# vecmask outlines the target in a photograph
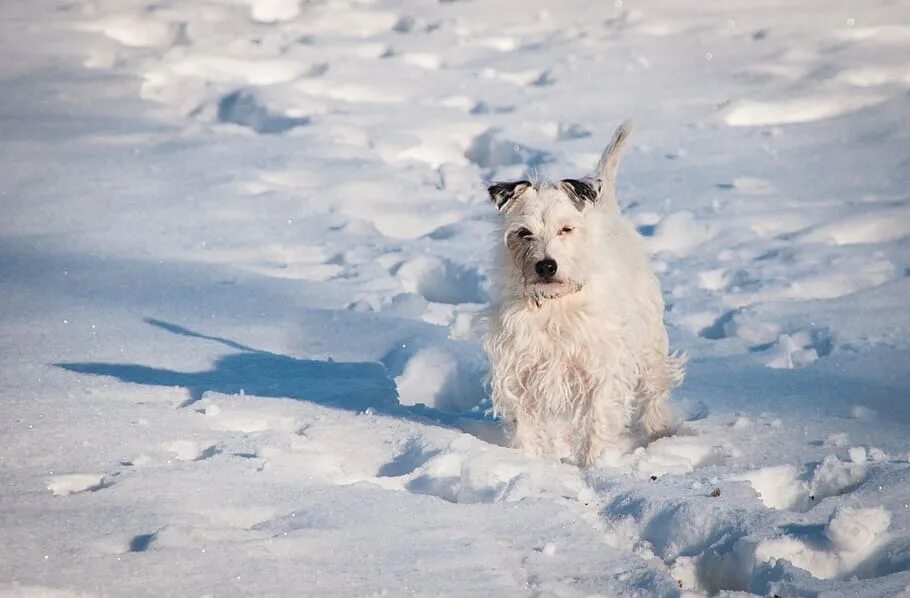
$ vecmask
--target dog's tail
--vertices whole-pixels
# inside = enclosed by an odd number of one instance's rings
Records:
[[[615,198],[615,182],[620,158],[632,131],[632,120],[625,120],[616,130],[610,143],[604,151],[599,162],[596,175],[600,182],[600,196],[604,198]]]

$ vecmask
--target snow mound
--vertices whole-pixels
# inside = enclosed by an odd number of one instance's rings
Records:
[[[856,487],[866,477],[868,469],[866,462],[842,461],[834,455],[827,455],[815,469],[810,472],[801,473],[796,466],[789,465],[771,466],[733,477],[730,479],[747,481],[755,490],[764,504],[770,508],[806,511],[812,508],[825,498],[842,494]]]
[[[465,151],[464,155],[471,162],[484,169],[495,169],[499,167],[522,164],[531,167],[542,163],[549,159],[546,152],[530,148],[501,137],[498,129],[490,129],[473,139],[469,147]]]
[[[429,256],[418,256],[399,265],[396,271],[396,276],[405,291],[418,294],[424,297],[427,301],[452,304],[467,303],[484,303],[483,281],[477,271],[445,259],[440,259]]]
[[[400,403],[408,405],[423,404],[432,407],[453,411],[466,410],[475,406],[483,397],[482,388],[479,382],[479,377],[473,364],[465,364],[460,361],[458,356],[440,347],[428,347],[419,351],[409,359],[401,375],[395,379],[398,390]]]
[[[879,94],[854,94],[798,98],[778,101],[768,101],[746,100],[736,102],[725,116],[725,123],[731,126],[756,126],[784,124],[806,123],[839,116],[876,104],[887,98]]]
[[[805,235],[804,240],[812,242],[823,242],[838,245],[847,245],[865,243],[884,243],[905,238],[910,235],[910,210],[906,207],[880,210],[836,220],[815,228]]]
[[[891,523],[891,514],[883,507],[860,508],[840,507],[833,514],[824,529],[824,543],[787,536],[762,541],[756,546],[755,555],[757,562],[764,562],[785,559],[819,579],[831,579],[849,575],[887,539],[887,531]]]
[[[679,211],[671,214],[663,218],[655,227],[652,235],[647,239],[648,247],[652,253],[659,253],[664,252],[682,257],[711,238],[713,234],[709,225],[699,220],[692,211]]]

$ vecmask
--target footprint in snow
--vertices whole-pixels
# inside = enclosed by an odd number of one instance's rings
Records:
[[[390,461],[381,466],[377,472],[376,477],[397,477],[407,475],[413,472],[439,453],[440,451],[436,449],[428,449],[418,438],[412,437],[406,440],[401,451]]]
[[[206,460],[222,452],[223,448],[217,444],[213,444],[200,448],[200,445],[194,441],[185,440],[183,441],[176,441],[168,444],[164,447],[174,455],[177,460],[182,461],[201,461]]]
[[[55,475],[48,479],[47,488],[56,496],[67,496],[87,492],[95,492],[109,487],[114,484],[114,478],[119,474],[97,474],[92,473],[88,474],[77,474]]]

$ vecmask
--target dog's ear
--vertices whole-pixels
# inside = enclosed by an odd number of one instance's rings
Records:
[[[598,180],[588,178],[584,179],[564,179],[560,181],[560,185],[581,211],[587,203],[594,204],[598,198],[600,185]]]
[[[615,199],[615,182],[620,158],[632,131],[632,124],[630,120],[626,120],[616,130],[610,143],[604,151],[600,159],[597,170],[598,183],[598,199]]]
[[[492,201],[499,211],[502,211],[509,202],[517,197],[531,185],[530,181],[523,180],[514,182],[503,182],[495,183],[488,187],[489,194]]]

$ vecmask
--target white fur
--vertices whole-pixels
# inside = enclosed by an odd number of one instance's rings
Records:
[[[669,355],[667,334],[663,322],[664,302],[639,234],[620,214],[613,194],[617,163],[630,128],[622,125],[601,160],[597,179],[587,180],[597,193],[596,201],[581,201],[565,183],[520,184],[501,206],[502,216],[495,282],[499,300],[491,307],[490,328],[483,341],[491,363],[490,378],[494,411],[505,420],[515,446],[532,455],[556,458],[570,456],[580,467],[592,464],[607,446],[621,447],[624,440],[643,442],[668,433],[672,420],[667,403],[670,390],[682,381],[684,357]],[[559,267],[553,282],[543,283],[532,265],[544,258],[555,259]]]

